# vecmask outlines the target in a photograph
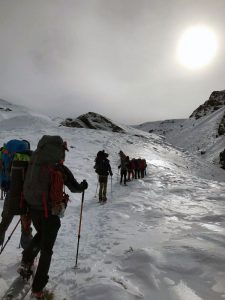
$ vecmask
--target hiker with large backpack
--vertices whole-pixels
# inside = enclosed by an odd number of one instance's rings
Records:
[[[14,215],[20,215],[21,225],[21,236],[20,243],[23,249],[27,247],[32,237],[31,230],[32,232],[31,224],[31,220],[24,204],[23,197],[23,185],[25,177],[26,170],[32,153],[29,142],[25,140],[21,140],[13,139],[4,144],[1,155],[1,187],[6,194],[2,213],[1,215],[2,217],[0,225],[0,244],[3,247],[6,232],[13,219]]]
[[[95,162],[95,167],[94,165],[95,170],[98,175],[99,185],[99,202],[102,203],[106,202],[107,200],[107,191],[108,175],[113,176],[112,170],[111,169],[110,162],[107,157],[108,157],[108,153],[104,153],[106,152],[103,150],[101,151],[99,151],[96,157]]]
[[[43,299],[45,296],[44,288],[48,281],[48,274],[51,262],[51,258],[53,253],[53,247],[61,224],[60,219],[67,205],[68,197],[64,191],[64,184],[68,187],[71,192],[83,192],[88,186],[87,182],[84,180],[79,184],[74,177],[72,173],[63,163],[65,159],[65,151],[68,150],[67,145],[60,136],[52,136],[44,135],[38,143],[37,147],[32,156],[27,172],[24,185],[24,197],[29,209],[33,225],[37,232],[29,245],[23,252],[21,264],[17,271],[23,277],[31,276],[33,263],[36,256],[40,251],[40,256],[37,268],[32,285],[32,297],[38,299]]]

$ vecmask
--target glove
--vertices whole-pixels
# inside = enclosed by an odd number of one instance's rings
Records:
[[[88,188],[88,184],[86,180],[83,180],[80,184],[82,189],[85,190]]]
[[[110,175],[112,178],[113,174],[113,173],[111,173]]]
[[[61,219],[64,215],[65,209],[65,205],[64,203],[60,203],[58,204],[53,206],[52,209],[52,215],[56,215],[60,217]]]

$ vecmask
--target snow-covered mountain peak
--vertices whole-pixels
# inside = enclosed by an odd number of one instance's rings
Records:
[[[115,132],[125,132],[124,128],[121,127],[121,125],[117,124],[111,120],[100,114],[93,112],[89,112],[87,113],[82,115],[74,119],[70,118],[68,118],[62,122],[61,123],[62,126],[80,128],[98,129],[103,130]]]
[[[1,131],[16,131],[28,128],[40,129],[44,127],[48,127],[54,125],[54,122],[47,116],[37,113],[26,107],[20,105],[16,105],[2,99],[0,99],[0,125]]]

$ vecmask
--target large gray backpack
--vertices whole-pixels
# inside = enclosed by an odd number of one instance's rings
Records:
[[[63,139],[59,136],[52,136],[44,135],[38,143],[37,148],[32,155],[31,160],[28,167],[24,184],[24,196],[25,200],[30,208],[43,211],[46,218],[52,206],[52,200],[50,196],[51,181],[52,175],[57,164],[65,160],[65,149]]]

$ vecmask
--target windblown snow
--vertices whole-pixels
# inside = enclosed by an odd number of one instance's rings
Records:
[[[78,263],[78,269],[74,269],[80,216],[81,194],[70,194],[71,201],[65,213],[54,249],[47,288],[55,293],[55,300],[106,300],[214,300],[225,299],[225,293],[225,175],[224,170],[217,168],[201,158],[173,147],[158,136],[130,128],[127,133],[115,133],[98,130],[59,127],[50,120],[40,116],[33,117],[27,112],[27,121],[29,126],[18,128],[14,122],[14,129],[8,125],[9,117],[1,126],[0,139],[2,144],[12,138],[23,138],[29,140],[34,150],[43,134],[61,135],[67,141],[70,148],[65,163],[73,172],[78,181],[87,179],[89,187],[85,194]],[[21,248],[19,248],[20,230],[18,228],[0,257],[0,295],[1,297],[16,275],[16,270],[21,258]],[[97,204],[97,176],[93,169],[96,153],[103,149],[108,152],[114,176],[108,183],[108,201],[104,206]],[[132,158],[147,158],[147,177],[128,182],[128,186],[120,186],[118,170],[119,150],[123,151]],[[19,217],[15,217],[6,235],[10,234]],[[20,120],[20,113],[12,119]],[[0,201],[0,207],[3,208],[3,201]]]

